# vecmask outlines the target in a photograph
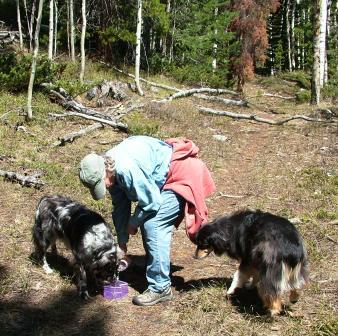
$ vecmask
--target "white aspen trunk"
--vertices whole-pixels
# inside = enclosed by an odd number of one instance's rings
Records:
[[[31,45],[32,36],[31,27],[30,29],[30,24],[28,16],[28,14],[27,4],[26,0],[23,0],[24,7],[26,19],[27,25],[27,29],[30,43]]]
[[[320,12],[320,38],[319,36],[320,42],[320,86],[323,87],[324,83],[325,61],[326,63],[327,53],[326,43],[327,23],[327,9],[328,5],[327,0],[321,0],[320,5],[321,5]]]
[[[320,50],[320,45],[321,47],[320,41],[322,13],[321,12],[323,7],[322,4],[325,0],[316,0],[315,7],[314,28],[313,26],[314,38],[314,54],[313,65],[312,76],[311,99],[311,103],[318,105],[320,101],[320,59],[321,55]]]
[[[304,47],[305,41],[305,30],[303,30],[302,37],[302,43],[301,60],[301,67],[303,71],[305,68],[305,45]],[[304,8],[302,11],[302,21],[303,19],[302,25],[304,26],[306,22],[306,11]]]
[[[150,51],[153,52],[155,48],[155,34],[152,28],[149,29],[150,43]]]
[[[162,55],[165,56],[167,55],[167,36],[169,35],[165,34],[165,36],[163,38],[162,44],[163,48],[162,51]],[[167,0],[166,11],[166,12],[169,16],[170,13],[171,7],[171,0]]]
[[[69,0],[65,1],[67,2],[67,42],[68,52],[68,56],[71,57],[70,39],[70,23],[69,25],[70,19],[70,7]]]
[[[215,73],[217,69],[217,61],[216,57],[217,53],[217,43],[214,43],[213,46],[213,55],[214,57],[212,63],[212,67],[213,73]],[[215,21],[217,22],[218,11],[218,7],[215,7],[214,13]],[[215,37],[216,37],[218,33],[217,28],[215,28],[214,33]]]
[[[44,0],[39,0],[38,13],[34,36],[34,47],[32,61],[30,78],[28,87],[27,100],[27,117],[28,119],[32,119],[32,100],[33,88],[35,76],[36,67],[37,59],[39,48],[39,35],[41,23],[43,4]]]
[[[70,27],[70,39],[71,55],[71,59],[74,63],[75,61],[75,37],[74,18],[74,9],[73,0],[69,0],[69,5]]]
[[[31,15],[30,20],[30,33],[31,31],[30,40],[30,52],[33,52],[33,31],[35,16],[36,4],[36,0],[33,0],[32,7]]]
[[[139,94],[139,95],[143,96],[144,94],[141,88],[140,83],[139,77],[140,69],[140,62],[141,42],[142,22],[142,0],[138,0],[137,20],[136,39],[136,49],[135,54],[136,52],[135,59],[135,82],[136,88]]]
[[[86,17],[86,0],[82,0],[82,20],[81,39],[81,61],[80,80],[82,84],[83,82],[84,75],[85,69],[85,44],[86,26],[87,22]]]
[[[170,48],[169,55],[169,63],[171,63],[173,62],[174,54],[174,38],[176,27],[176,8],[174,7],[175,8],[174,12],[174,16],[173,25],[171,36]],[[174,1],[174,6],[176,5],[176,1]]]
[[[54,32],[54,0],[50,0],[49,3],[49,34],[48,53],[48,57],[51,61],[53,57],[53,50]]]
[[[271,45],[272,37],[272,25],[273,27],[272,18],[273,16],[270,12],[268,20],[268,26],[269,42],[270,40],[268,52],[270,64],[270,75],[273,76],[274,76],[275,73],[274,68],[274,62],[275,64],[273,49]]]
[[[300,39],[300,33],[298,32],[295,39],[297,54],[297,58],[296,56],[297,62],[297,69],[299,70],[301,67],[301,56]],[[295,21],[296,19],[296,25],[298,29],[301,25],[301,14],[299,10],[299,6],[298,9],[296,6],[296,16]],[[295,4],[299,5],[300,0],[297,0]]]
[[[290,26],[290,21],[289,17],[290,7],[290,0],[286,0],[285,18],[287,39],[287,47],[288,63],[288,67],[290,72],[292,71],[292,67],[291,52],[291,45]]]
[[[326,49],[327,51],[328,41],[330,38],[331,30],[330,32],[331,18],[331,8],[332,0],[328,0],[327,3],[327,15],[326,34]],[[326,51],[325,56],[324,71],[324,75],[323,82],[324,84],[328,82],[328,60],[327,53]]]
[[[19,35],[20,47],[21,51],[23,48],[23,38],[22,31],[21,20],[20,9],[20,5],[19,0],[16,0],[17,8],[17,19]]]
[[[54,49],[53,53],[54,57],[56,57],[57,51],[57,43],[58,25],[58,1],[56,0],[54,0],[55,21],[54,26]]]
[[[291,58],[292,67],[293,71],[296,67],[295,60],[295,35],[294,31],[295,27],[295,16],[296,4],[296,0],[293,0],[291,12],[291,29],[290,33],[291,43],[290,42]]]

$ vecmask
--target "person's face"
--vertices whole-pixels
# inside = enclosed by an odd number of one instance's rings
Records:
[[[113,186],[115,181],[114,182],[114,177],[112,173],[113,172],[110,172],[106,170],[105,183],[106,188],[108,189]]]

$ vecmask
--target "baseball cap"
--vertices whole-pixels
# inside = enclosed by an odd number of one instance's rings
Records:
[[[106,190],[105,181],[105,165],[103,157],[100,156],[94,153],[90,153],[81,160],[79,170],[79,176],[82,183],[90,190],[92,197],[96,200],[103,199],[105,195]]]

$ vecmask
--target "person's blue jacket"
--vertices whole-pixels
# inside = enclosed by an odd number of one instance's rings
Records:
[[[147,136],[134,136],[128,138],[115,147],[108,151],[106,155],[114,158],[116,171],[115,184],[109,189],[114,207],[112,216],[119,244],[120,243],[126,243],[129,237],[127,231],[128,224],[132,226],[137,227],[143,223],[148,217],[154,215],[162,205],[161,190],[166,180],[172,155],[172,147],[163,141]],[[134,213],[131,217],[131,202],[138,202]]]

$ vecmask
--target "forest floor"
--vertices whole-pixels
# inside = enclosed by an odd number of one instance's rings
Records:
[[[133,258],[133,265],[120,276],[129,283],[129,295],[118,301],[107,301],[99,294],[84,302],[78,296],[69,261],[69,252],[60,244],[61,257],[48,259],[56,272],[48,276],[29,259],[32,249],[31,232],[36,205],[41,196],[48,194],[63,194],[82,202],[98,211],[110,222],[111,203],[108,197],[103,201],[95,202],[77,179],[77,167],[82,157],[91,151],[104,152],[125,138],[126,134],[105,127],[62,147],[50,147],[59,138],[91,123],[80,119],[51,120],[46,117],[46,111],[60,111],[59,107],[51,103],[39,111],[34,120],[20,129],[23,118],[14,111],[2,118],[0,126],[0,169],[30,174],[41,172],[46,185],[42,190],[24,187],[0,179],[0,335],[196,335],[318,335],[323,336],[338,335],[337,299],[338,269],[337,246],[338,242],[337,225],[338,182],[337,167],[337,122],[316,123],[297,120],[281,126],[273,126],[256,122],[202,114],[195,108],[198,104],[224,110],[255,114],[276,120],[295,114],[311,115],[316,110],[308,104],[297,104],[293,101],[261,96],[262,92],[289,94],[292,83],[280,83],[278,91],[261,80],[247,85],[246,94],[255,105],[248,108],[224,107],[216,103],[204,103],[193,97],[184,98],[134,113],[125,118],[135,134],[146,134],[164,138],[183,136],[192,140],[200,147],[200,155],[212,173],[218,190],[207,200],[211,219],[244,207],[257,208],[292,218],[303,235],[309,256],[311,281],[297,304],[285,307],[285,313],[273,319],[265,314],[256,291],[240,290],[229,300],[225,294],[237,265],[235,261],[225,257],[210,256],[202,260],[193,259],[194,246],[186,236],[183,224],[174,232],[172,243],[172,284],[175,297],[173,301],[149,307],[138,307],[131,303],[132,296],[143,291],[146,287],[142,241],[139,233],[131,238],[129,250]],[[1,115],[24,104],[24,97],[14,99],[4,91],[0,96],[2,107]],[[134,95],[131,99],[141,101],[166,96],[168,92],[146,90],[146,95],[143,99]],[[35,103],[45,99],[38,95]],[[271,108],[279,114],[269,113]]]

